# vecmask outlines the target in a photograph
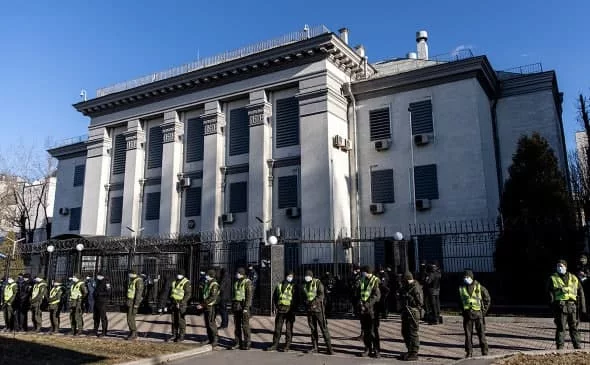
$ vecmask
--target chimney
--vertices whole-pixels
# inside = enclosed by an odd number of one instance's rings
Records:
[[[356,45],[358,46],[354,47],[355,50],[358,55],[362,58],[366,57],[365,56],[365,49],[363,45]]]
[[[344,43],[348,44],[348,42],[349,30],[346,28],[342,28],[338,30],[340,31],[339,32],[340,38]]]
[[[411,52],[407,53],[407,59],[412,59],[416,60],[417,58],[417,53],[415,52]]]
[[[417,51],[417,55],[418,59],[424,60],[428,60],[428,47],[427,43],[428,35],[426,31],[425,32],[424,30],[416,32]]]

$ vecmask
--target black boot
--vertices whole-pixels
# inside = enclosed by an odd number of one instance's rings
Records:
[[[264,349],[266,350],[263,351],[276,351],[277,349],[277,344],[273,343],[272,345]]]
[[[368,357],[370,352],[368,348],[365,348],[364,352],[363,352],[360,354],[358,355],[361,357]]]
[[[311,353],[309,354],[318,353],[318,344],[315,340],[313,343],[312,341],[312,348],[306,351],[306,353]]]

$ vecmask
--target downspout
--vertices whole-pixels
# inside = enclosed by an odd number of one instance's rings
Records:
[[[360,224],[359,205],[359,197],[358,186],[359,182],[358,169],[357,146],[357,129],[356,106],[356,101],[351,88],[351,82],[343,84],[343,91],[344,95],[349,101],[347,110],[348,126],[348,132],[351,149],[348,154],[349,158],[350,190],[351,210],[351,234],[353,238],[357,235]]]
[[[497,105],[499,98],[495,96],[492,102],[491,113],[493,136],[494,149],[496,164],[497,181],[498,185],[498,190],[499,200],[502,196],[503,186],[504,179],[503,178],[502,164],[501,159],[501,154],[499,146],[499,141],[497,121]]]

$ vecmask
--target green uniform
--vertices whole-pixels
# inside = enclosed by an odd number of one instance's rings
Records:
[[[2,295],[4,310],[5,332],[14,330],[15,315],[13,306],[15,298],[16,298],[18,289],[17,283],[14,282],[10,284],[5,284]]]
[[[42,312],[41,307],[43,300],[47,295],[47,284],[45,281],[41,281],[35,283],[32,290],[31,297],[31,305],[32,319],[34,331],[40,332],[42,325]]]
[[[187,305],[191,295],[192,289],[190,281],[186,278],[182,278],[181,280],[176,280],[171,284],[170,298],[173,306],[172,309],[172,333],[176,341],[177,340],[183,340],[186,332],[186,322],[185,318]]]
[[[215,279],[212,279],[203,285],[203,293],[202,295],[203,301],[201,305],[204,309],[204,318],[209,344],[216,347],[218,343],[217,326],[215,321],[216,311],[216,307],[219,302],[219,297],[220,289],[219,285]]]
[[[318,325],[326,343],[328,353],[332,353],[331,341],[324,310],[324,287],[320,280],[313,278],[310,282],[306,282],[303,289],[305,295],[307,314],[308,324],[311,330],[312,347],[311,352],[318,352],[318,344],[319,340],[318,331]]]
[[[238,346],[242,349],[250,349],[251,343],[251,334],[249,322],[251,316],[250,309],[251,311],[253,293],[252,282],[249,278],[241,278],[234,283],[232,303],[232,308],[234,315],[234,324],[235,328],[234,333],[234,347]]]
[[[286,323],[286,330],[285,335],[286,339],[284,351],[288,351],[291,344],[295,319],[295,314],[293,308],[295,307],[294,302],[295,285],[286,281],[282,282],[284,283],[278,284],[273,295],[273,304],[276,310],[275,323],[275,328],[273,336],[273,343],[268,350],[276,350],[280,340],[283,324]]]
[[[54,286],[51,290],[49,294],[48,303],[49,307],[50,317],[51,326],[50,333],[58,332],[60,324],[60,309],[61,311],[60,305],[62,296],[64,292],[64,288],[60,285],[61,286]]]
[[[473,345],[472,341],[474,325],[479,341],[481,351],[484,356],[488,354],[488,347],[485,332],[485,316],[491,304],[491,298],[486,288],[482,286],[479,282],[473,281],[471,285],[462,285],[459,289],[459,294],[463,318],[463,324],[465,336],[465,345],[466,357],[472,356],[472,349]]]
[[[73,335],[77,335],[80,334],[84,327],[83,320],[82,309],[82,305],[88,293],[85,283],[82,281],[78,281],[72,285],[70,292],[69,303],[70,310],[70,314],[71,330]]]
[[[419,339],[419,322],[421,310],[423,303],[423,294],[422,289],[415,279],[411,284],[404,285],[400,290],[400,298],[402,306],[402,335],[406,346],[408,350],[408,357],[417,356],[420,344]]]
[[[133,339],[137,337],[136,318],[137,312],[139,307],[142,300],[142,296],[144,289],[144,284],[142,279],[138,275],[137,277],[131,278],[128,286],[127,295],[127,321],[130,332],[129,338]]]
[[[555,340],[558,349],[563,349],[565,338],[565,328],[567,324],[572,342],[575,349],[581,348],[580,335],[578,331],[579,313],[586,313],[584,292],[576,276],[568,272],[564,275],[554,274],[549,278],[549,294],[554,316],[554,322],[556,325],[556,331]]]
[[[373,275],[369,278],[365,277],[360,281],[358,297],[360,300],[360,319],[363,336],[363,340],[365,345],[365,352],[361,355],[366,356],[372,353],[379,357],[380,347],[379,324],[380,319],[379,314],[375,309],[375,305],[380,301],[381,296],[379,288],[380,279],[377,276]]]

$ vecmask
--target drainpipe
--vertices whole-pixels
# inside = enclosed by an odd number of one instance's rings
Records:
[[[351,202],[351,234],[354,237],[360,226],[359,203],[359,194],[358,190],[359,178],[358,173],[357,142],[357,130],[356,107],[356,101],[351,89],[351,82],[343,84],[343,91],[344,95],[349,101],[347,110],[348,126],[348,132],[351,149],[348,154],[349,158],[349,172],[351,184],[350,194]]]
[[[499,141],[497,121],[497,105],[499,98],[495,97],[492,102],[491,113],[493,136],[494,149],[496,164],[496,171],[498,186],[498,190],[499,198],[501,199],[503,188],[503,175],[501,158],[501,154],[499,146]]]

